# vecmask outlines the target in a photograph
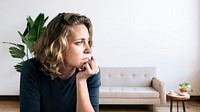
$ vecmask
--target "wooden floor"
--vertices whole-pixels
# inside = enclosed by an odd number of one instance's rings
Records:
[[[150,112],[152,110],[152,106],[138,105],[107,105],[100,105],[100,112]],[[0,112],[19,112],[19,101],[0,101]],[[200,102],[192,101],[190,101],[185,103],[186,107],[186,112],[200,112]],[[153,108],[154,112],[170,112],[170,103],[168,102],[164,105],[155,105]],[[179,112],[183,112],[181,103],[179,103]],[[173,108],[173,112],[176,112],[176,103],[174,103]]]

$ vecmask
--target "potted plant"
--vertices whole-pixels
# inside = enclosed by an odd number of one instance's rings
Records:
[[[9,47],[9,51],[12,57],[14,58],[18,58],[22,60],[22,61],[15,65],[14,66],[17,72],[21,72],[22,68],[22,65],[24,61],[32,57],[33,57],[33,47],[35,43],[40,36],[44,31],[46,27],[45,28],[45,23],[48,18],[49,17],[44,17],[46,16],[42,13],[40,13],[33,22],[33,18],[32,20],[31,16],[28,16],[26,20],[27,20],[27,25],[23,34],[22,33],[18,31],[19,34],[22,40],[22,44],[10,42],[2,42],[13,46]]]
[[[179,90],[181,95],[187,95],[187,93],[188,91],[193,92],[193,89],[192,89],[190,84],[185,82],[180,84],[179,85]]]

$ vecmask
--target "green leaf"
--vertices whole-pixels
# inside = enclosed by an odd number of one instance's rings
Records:
[[[16,47],[10,47],[9,50],[10,53],[13,58],[19,58],[23,59],[25,55],[25,52],[22,50]]]
[[[35,41],[34,40],[28,39],[28,34],[24,36],[23,34],[22,36],[22,33],[18,31],[18,32],[21,37],[23,41],[26,45],[28,48],[31,54],[33,51],[33,45],[34,47]]]
[[[28,28],[32,28],[32,27],[34,23],[34,22],[31,17],[30,15],[27,19],[27,24]]]
[[[33,24],[33,26],[29,33],[29,39],[36,41],[40,36],[42,32],[43,34],[43,30],[42,30],[44,26],[44,24],[47,18],[45,18],[43,13],[40,13],[35,20]]]
[[[23,34],[25,36],[30,32],[33,26],[34,22],[31,17],[30,15],[27,19],[27,26]]]
[[[2,43],[13,45],[17,47],[21,50],[24,51],[25,47],[24,49],[24,45],[20,44],[18,44],[10,42],[4,42]]]
[[[27,32],[31,32],[29,31],[31,30],[33,25],[33,21],[31,17],[29,15],[26,20],[27,20],[27,25],[24,31],[23,36],[25,36],[29,33]],[[23,40],[22,38],[22,42],[25,43]]]
[[[21,73],[22,69],[23,62],[21,62],[16,65],[14,67],[16,71]]]

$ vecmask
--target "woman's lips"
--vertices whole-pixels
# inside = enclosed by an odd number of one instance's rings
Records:
[[[88,62],[89,58],[87,57],[88,58],[83,58],[84,63],[85,62]]]
[[[86,63],[91,60],[91,55],[87,56],[86,56],[81,60],[85,61],[83,62]]]

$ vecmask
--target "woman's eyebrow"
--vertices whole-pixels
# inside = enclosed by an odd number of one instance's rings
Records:
[[[74,41],[81,40],[91,40],[88,38],[78,38],[73,40],[76,40]]]

